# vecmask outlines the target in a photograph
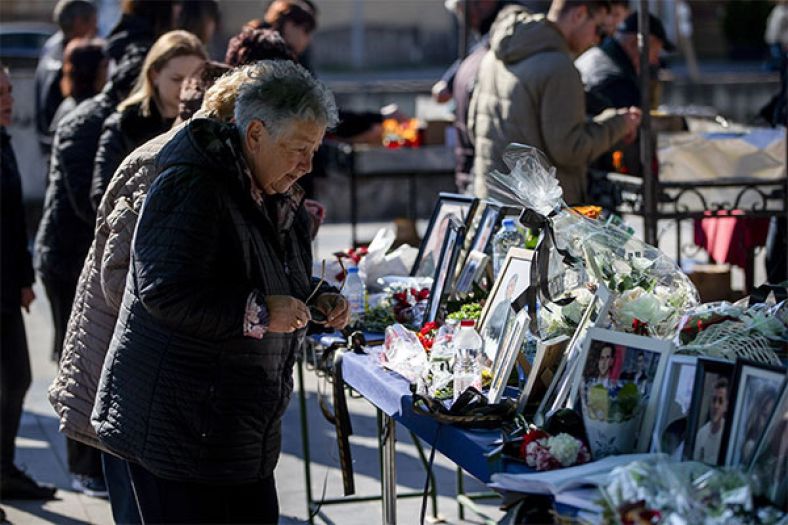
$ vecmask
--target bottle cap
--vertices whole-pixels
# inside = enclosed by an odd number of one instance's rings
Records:
[[[505,228],[514,227],[515,227],[515,222],[513,218],[507,218],[503,219],[502,224]]]
[[[475,325],[475,321],[471,319],[465,319],[461,321],[461,327],[474,327]]]
[[[348,274],[357,274],[359,270],[358,269],[357,267],[348,267],[347,270]]]

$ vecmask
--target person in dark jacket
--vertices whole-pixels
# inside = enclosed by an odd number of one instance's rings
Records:
[[[327,326],[341,329],[349,320],[348,304],[340,295],[313,290],[309,220],[302,204],[303,192],[295,182],[311,169],[311,159],[326,129],[337,121],[334,97],[303,68],[288,61],[263,61],[255,66],[267,69],[242,84],[235,103],[235,125],[202,118],[190,120],[159,152],[156,169],[161,173],[150,188],[137,224],[125,293],[104,366],[91,421],[99,439],[110,451],[128,460],[143,521],[154,523],[278,523],[278,505],[273,474],[281,446],[281,420],[292,391],[292,368],[313,310],[321,313]]]
[[[474,157],[474,146],[467,127],[468,110],[479,67],[482,59],[489,49],[489,31],[498,14],[509,2],[502,0],[486,0],[482,2],[471,2],[466,5],[468,13],[463,13],[460,3],[454,7],[459,18],[467,23],[478,39],[465,58],[458,60],[446,71],[441,79],[432,88],[433,98],[440,103],[453,99],[455,104],[455,115],[454,126],[457,132],[457,144],[455,148],[456,167],[455,172],[455,182],[460,193],[472,190],[472,172]]]
[[[207,47],[211,43],[213,39],[220,22],[220,12],[217,0],[190,0],[182,4],[177,27],[195,34]]]
[[[194,34],[179,30],[167,32],[159,38],[147,54],[134,90],[105,121],[96,155],[90,197],[93,207],[97,208],[112,176],[125,157],[137,147],[154,137],[170,129],[178,113],[180,89],[182,81],[202,67],[208,57],[201,42]]]
[[[575,65],[580,72],[586,93],[586,111],[589,116],[598,115],[608,108],[640,107],[641,101],[639,72],[640,68],[640,55],[637,42],[638,34],[638,12],[633,12],[624,21],[613,36],[605,39],[602,44],[587,51],[575,61]],[[593,166],[608,171],[622,171],[622,165],[629,174],[640,174],[639,149],[639,142],[636,141],[619,149],[622,153],[622,160],[615,160],[610,152],[603,155]],[[657,17],[650,15],[649,64],[658,67],[660,54],[663,50],[672,51],[675,47],[668,39],[663,25]]]
[[[179,18],[182,7],[182,0],[123,0],[121,6],[122,15],[118,22],[107,37],[107,46],[106,51],[110,61],[110,79],[112,80],[120,64],[133,68],[135,75],[139,74],[148,51],[155,41],[163,34],[176,28],[176,22]]]
[[[78,279],[84,259],[92,240],[95,221],[95,212],[89,200],[89,192],[93,169],[93,161],[104,119],[112,112],[120,100],[127,95],[135,79],[137,69],[132,61],[122,63],[114,77],[99,94],[82,102],[61,120],[55,133],[49,171],[49,179],[42,218],[36,235],[34,264],[47,293],[53,318],[54,330],[52,355],[55,360],[59,359]],[[105,495],[99,451],[67,438],[67,453],[70,472],[74,475],[73,486],[87,495],[98,496]]]
[[[42,151],[48,157],[51,149],[52,137],[51,124],[56,111],[65,97],[61,90],[63,59],[65,48],[73,38],[92,38],[97,32],[97,13],[95,5],[87,0],[60,0],[55,6],[53,19],[60,29],[48,39],[44,45],[36,68],[35,79],[35,104],[36,126]]]
[[[2,280],[0,288],[1,321],[0,326],[0,500],[13,499],[51,499],[55,492],[54,487],[41,485],[14,465],[15,441],[22,414],[24,398],[31,382],[31,370],[25,329],[21,309],[28,310],[35,297],[32,287],[34,275],[31,257],[28,246],[20,173],[6,127],[11,124],[13,103],[12,88],[7,70],[0,65],[0,212],[2,219],[0,223],[0,253],[2,268]]]

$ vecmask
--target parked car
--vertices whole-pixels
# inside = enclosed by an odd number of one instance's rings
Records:
[[[48,38],[58,30],[57,25],[37,22],[9,22],[0,24],[0,61],[10,67],[35,68],[41,49]]]

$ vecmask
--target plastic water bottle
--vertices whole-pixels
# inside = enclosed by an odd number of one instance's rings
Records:
[[[453,340],[455,352],[455,361],[453,371],[453,398],[455,402],[465,390],[472,386],[481,391],[481,368],[479,364],[479,359],[482,353],[483,343],[481,336],[474,330],[474,320],[463,320]]]
[[[493,246],[493,258],[494,276],[497,278],[508,253],[510,248],[515,247],[524,247],[525,243],[525,236],[517,229],[514,218],[505,218],[502,223],[502,227],[494,237]]]
[[[358,268],[354,267],[350,267],[347,271],[346,282],[342,293],[348,301],[351,315],[351,324],[356,325],[363,321],[366,304],[366,291],[364,282],[361,279],[358,272]]]

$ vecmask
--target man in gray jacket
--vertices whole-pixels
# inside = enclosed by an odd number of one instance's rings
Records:
[[[554,0],[547,16],[530,14],[524,10],[505,10],[494,25],[491,35],[491,49],[482,61],[470,109],[469,128],[475,138],[476,156],[473,169],[475,194],[480,197],[487,197],[486,177],[492,170],[507,171],[502,159],[503,149],[512,142],[530,145],[543,151],[556,169],[566,202],[571,205],[586,202],[587,167],[596,158],[622,139],[633,139],[640,122],[639,108],[606,111],[592,120],[587,120],[584,91],[580,76],[573,63],[575,57],[597,43],[605,29],[610,3],[603,0]]]

